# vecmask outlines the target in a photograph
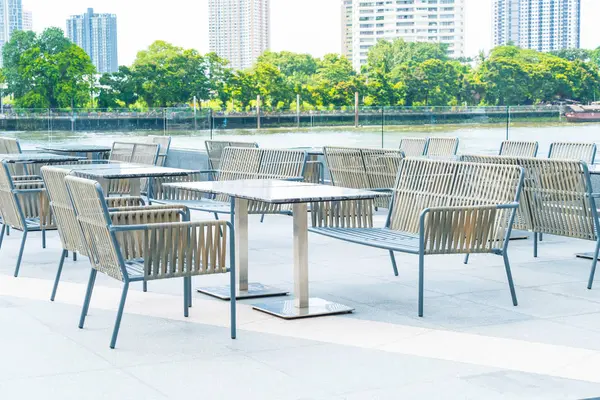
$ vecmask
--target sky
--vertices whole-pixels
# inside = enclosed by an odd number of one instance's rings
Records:
[[[116,13],[118,20],[118,41],[119,63],[126,66],[132,63],[138,51],[145,48],[156,40],[163,40],[185,48],[194,48],[204,53],[209,51],[208,38],[208,0],[202,0],[51,0],[23,0],[23,7],[33,13],[34,31],[40,31],[51,26],[57,26],[65,30],[67,16],[75,14],[83,14],[89,6],[94,8],[96,13]],[[271,50],[276,51],[284,50],[311,54],[318,57],[328,53],[337,53],[341,51],[341,0],[271,0]],[[492,0],[466,0],[466,56],[475,56],[481,50],[488,51],[492,46]],[[582,0],[582,22],[581,43],[583,48],[595,48],[600,46],[600,24],[597,19],[600,14],[600,0]]]

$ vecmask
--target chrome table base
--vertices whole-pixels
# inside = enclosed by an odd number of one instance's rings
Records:
[[[351,313],[354,308],[337,303],[318,298],[308,298],[308,307],[297,307],[294,299],[263,303],[253,305],[253,309],[260,311],[288,320],[340,314]]]
[[[248,299],[268,297],[285,296],[289,294],[289,292],[284,290],[268,286],[258,283],[248,283],[248,291],[239,291],[236,295],[236,299]],[[230,286],[228,285],[223,286],[207,287],[197,288],[198,292],[223,300],[231,300],[230,291]]]

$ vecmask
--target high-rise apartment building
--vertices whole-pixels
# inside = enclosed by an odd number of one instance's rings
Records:
[[[231,68],[242,69],[250,68],[261,54],[270,48],[270,0],[209,0],[209,43],[210,51],[216,53],[221,57],[229,60]]]
[[[33,19],[32,12],[27,10],[23,10],[22,15],[22,30],[25,31],[33,31]]]
[[[115,72],[118,70],[117,35],[117,17],[113,14],[95,14],[93,9],[89,8],[85,14],[72,16],[67,21],[67,36],[76,44],[85,50],[90,57],[98,72],[98,73]]]
[[[2,57],[2,49],[5,43],[9,41],[13,31],[23,29],[22,4],[21,0],[0,0],[0,66],[3,66]]]
[[[401,38],[410,42],[431,42],[447,44],[449,55],[455,57],[463,56],[465,48],[465,38],[464,27],[465,21],[464,0],[352,0],[352,21],[351,32],[352,48],[351,57],[354,68],[358,71],[362,65],[366,63],[368,51],[379,39],[390,40]],[[343,7],[345,13],[347,8]]]
[[[548,51],[580,47],[580,0],[494,0],[493,23],[493,46],[505,44],[510,42],[523,48],[534,49],[540,51]]]
[[[342,0],[341,11],[341,15],[342,19],[341,23],[342,31],[341,41],[342,49],[342,55],[348,57],[346,58],[352,59],[352,6],[353,0]]]

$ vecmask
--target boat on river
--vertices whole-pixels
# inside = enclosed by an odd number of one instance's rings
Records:
[[[587,106],[581,105],[572,105],[567,107],[565,114],[567,121],[572,122],[600,122],[600,105],[591,105]]]

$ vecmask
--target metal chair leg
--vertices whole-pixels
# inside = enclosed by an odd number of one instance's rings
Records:
[[[510,265],[507,254],[508,253],[504,252],[503,256],[505,267],[508,282],[511,294],[513,305],[517,307],[518,303],[513,280]]]
[[[129,282],[125,282],[124,285],[118,311],[112,336],[110,346],[111,350],[115,348],[117,338],[119,330],[123,312],[125,304],[129,286]]]
[[[6,235],[9,236],[10,236],[10,226],[7,226]]]
[[[538,256],[538,233],[536,232],[534,232],[533,240],[534,240],[533,246],[534,258],[537,258]]]
[[[90,274],[84,302],[81,315],[80,317],[79,328],[83,329],[85,321],[86,316],[87,316],[92,294],[96,276],[97,272],[96,270],[92,268]]]
[[[542,242],[543,240],[543,234],[541,233],[539,233],[539,241]]]
[[[23,233],[23,235],[20,248],[16,266],[14,274],[14,277],[18,277],[19,272],[22,259],[22,257],[26,241],[28,232],[25,230]]]
[[[192,293],[193,293],[192,288],[192,279],[190,276],[188,279],[188,307],[191,308],[192,308],[192,302],[193,298]]]
[[[468,252],[465,256],[464,260],[464,264],[468,264],[469,260],[470,253],[469,255]]]
[[[424,283],[424,254],[422,253],[420,254],[419,255],[419,288],[418,311],[418,315],[419,317],[423,317],[423,313]]]
[[[394,273],[395,276],[399,276],[396,262],[394,252],[390,250],[389,252],[391,260]]]
[[[183,296],[184,304],[184,317],[189,317],[189,292],[188,294],[189,288],[188,281],[188,277],[184,277],[183,279],[184,287],[184,292]]]
[[[63,265],[66,257],[67,251],[68,250],[63,250],[58,267],[57,273],[55,279],[51,296],[50,300],[54,302],[55,298],[58,286],[61,276]]]
[[[46,230],[44,229],[42,229],[42,248],[45,249],[46,247]]]
[[[8,226],[3,224],[0,233],[0,248],[1,248],[4,236]]]
[[[147,281],[144,280],[143,283],[143,292],[147,292]]]
[[[263,223],[264,222],[265,214],[262,214],[261,218],[260,223]]]
[[[599,238],[596,244],[591,270],[587,288],[592,289],[598,258],[600,249],[600,238]]]
[[[73,252],[73,261],[77,261],[77,252]]]

